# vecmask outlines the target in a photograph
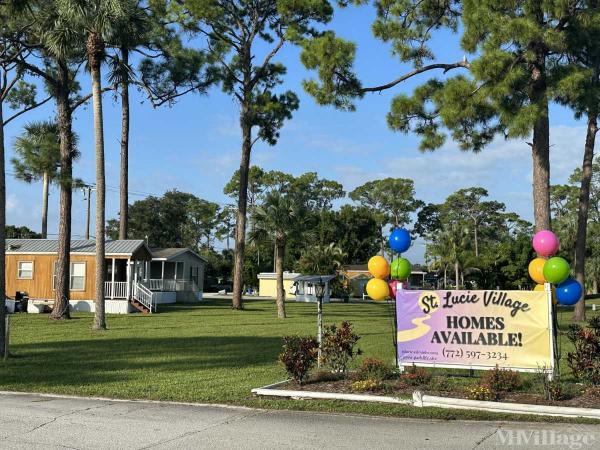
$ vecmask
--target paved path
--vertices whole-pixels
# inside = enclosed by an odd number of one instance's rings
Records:
[[[244,449],[330,449],[344,448],[367,449],[491,449],[524,448],[557,449],[600,448],[600,427],[588,425],[507,423],[421,420],[261,410],[231,407],[51,397],[25,394],[0,394],[0,449],[60,449],[65,448],[88,449],[199,449],[203,448]]]

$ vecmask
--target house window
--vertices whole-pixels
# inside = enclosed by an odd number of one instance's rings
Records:
[[[81,290],[81,291],[85,290],[85,286],[86,264],[83,262],[77,262],[71,263],[70,278],[70,290]]]
[[[75,291],[85,291],[86,262],[70,262],[70,290]],[[53,279],[53,290],[56,286],[56,261],[54,262]]]
[[[31,261],[19,261],[18,264],[18,279],[33,279],[33,262]]]

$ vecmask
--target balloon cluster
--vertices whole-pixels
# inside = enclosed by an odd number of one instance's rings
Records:
[[[540,256],[532,260],[529,265],[528,269],[530,277],[538,284],[534,290],[544,290],[543,285],[546,282],[555,284],[555,292],[557,303],[564,305],[573,305],[578,302],[582,294],[582,288],[579,282],[574,279],[569,277],[570,271],[569,263],[562,257],[554,256],[559,248],[559,241],[556,235],[551,231],[547,230],[543,230],[538,232],[534,235],[532,243],[534,249]]]
[[[369,280],[366,286],[367,293],[373,300],[378,301],[384,300],[388,297],[395,297],[399,281],[400,282],[407,280],[411,272],[411,263],[405,258],[399,257],[393,260],[391,266],[383,256],[373,256],[368,263],[368,269],[373,278]],[[410,234],[406,229],[400,228],[396,228],[392,232],[389,238],[389,247],[395,252],[400,254],[408,250],[411,244],[411,239]]]

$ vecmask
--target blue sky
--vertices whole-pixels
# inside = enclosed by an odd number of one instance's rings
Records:
[[[391,132],[387,127],[385,117],[394,94],[408,92],[425,80],[426,76],[417,77],[381,94],[371,94],[357,102],[357,112],[342,112],[319,106],[301,90],[301,81],[309,75],[299,62],[297,47],[286,47],[277,58],[289,67],[284,88],[293,90],[300,95],[300,108],[282,130],[278,144],[274,148],[258,142],[253,152],[252,163],[269,170],[275,169],[297,174],[316,170],[320,176],[340,181],[348,191],[367,181],[387,176],[414,178],[417,197],[427,202],[439,202],[456,189],[478,185],[488,188],[491,198],[505,202],[508,208],[528,219],[532,218],[530,149],[524,140],[506,141],[499,139],[478,155],[460,152],[452,141],[436,152],[424,154],[418,151],[418,141],[414,136]],[[172,107],[153,109],[139,92],[132,91],[130,161],[130,202],[148,194],[160,195],[173,187],[219,203],[232,202],[222,192],[223,187],[239,164],[240,138],[237,119],[238,105],[216,87],[205,96],[191,95],[182,98]],[[357,43],[356,71],[367,86],[391,80],[410,69],[391,55],[389,47],[372,37],[370,27],[374,13],[368,6],[337,11],[332,26],[338,34]],[[552,183],[563,183],[581,161],[586,124],[573,120],[571,112],[560,107],[551,107]],[[120,106],[109,94],[104,97],[107,183],[107,218],[117,217],[120,120]],[[39,184],[28,185],[12,178],[7,164],[7,223],[24,226],[40,230],[41,188]],[[76,113],[74,127],[80,138],[81,159],[75,165],[75,174],[88,182],[94,182],[93,132],[91,106]],[[11,122],[6,129],[7,162],[12,155],[12,142],[26,121],[48,119],[54,116],[53,105],[48,105]],[[463,58],[456,35],[446,33],[436,36],[433,47],[441,62],[454,62]],[[85,206],[82,193],[74,193],[73,210],[73,235],[79,236],[84,234]],[[50,200],[49,233],[57,233],[58,191],[52,188]],[[422,260],[423,246],[417,242],[408,255],[415,263]],[[80,78],[84,91],[89,87],[86,74]]]

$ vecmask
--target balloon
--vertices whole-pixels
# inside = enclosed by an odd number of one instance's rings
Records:
[[[393,260],[391,264],[391,277],[396,280],[406,280],[410,276],[411,272],[411,264],[407,259],[403,258],[398,258]]]
[[[580,283],[576,280],[572,278],[569,278],[556,286],[556,295],[558,303],[562,305],[573,305],[577,303],[581,297],[583,291]]]
[[[411,244],[411,240],[410,233],[406,229],[402,228],[395,228],[392,232],[389,238],[389,245],[392,250],[398,253],[402,253],[408,250]]]
[[[391,280],[388,282],[389,290],[389,296],[393,298],[394,300],[396,297],[397,289],[399,284],[401,284],[396,280]]]
[[[535,258],[529,263],[528,270],[530,277],[537,283],[543,287],[543,285],[546,281],[543,270],[546,262],[546,260],[542,258]]]
[[[548,230],[541,230],[534,235],[532,242],[534,250],[541,256],[548,257],[552,256],[558,251],[559,247],[559,241],[556,235],[552,231]]]
[[[368,281],[366,287],[366,291],[370,298],[376,301],[380,301],[383,300],[389,296],[389,291],[390,289],[386,281],[381,279],[373,278]]]
[[[390,272],[390,268],[389,264],[385,258],[381,256],[374,256],[369,259],[368,264],[368,269],[371,274],[375,278],[382,280],[389,276]]]
[[[557,284],[561,283],[569,277],[570,269],[568,262],[564,258],[560,257],[552,257],[545,262],[543,269],[543,274],[545,279],[549,282]]]

